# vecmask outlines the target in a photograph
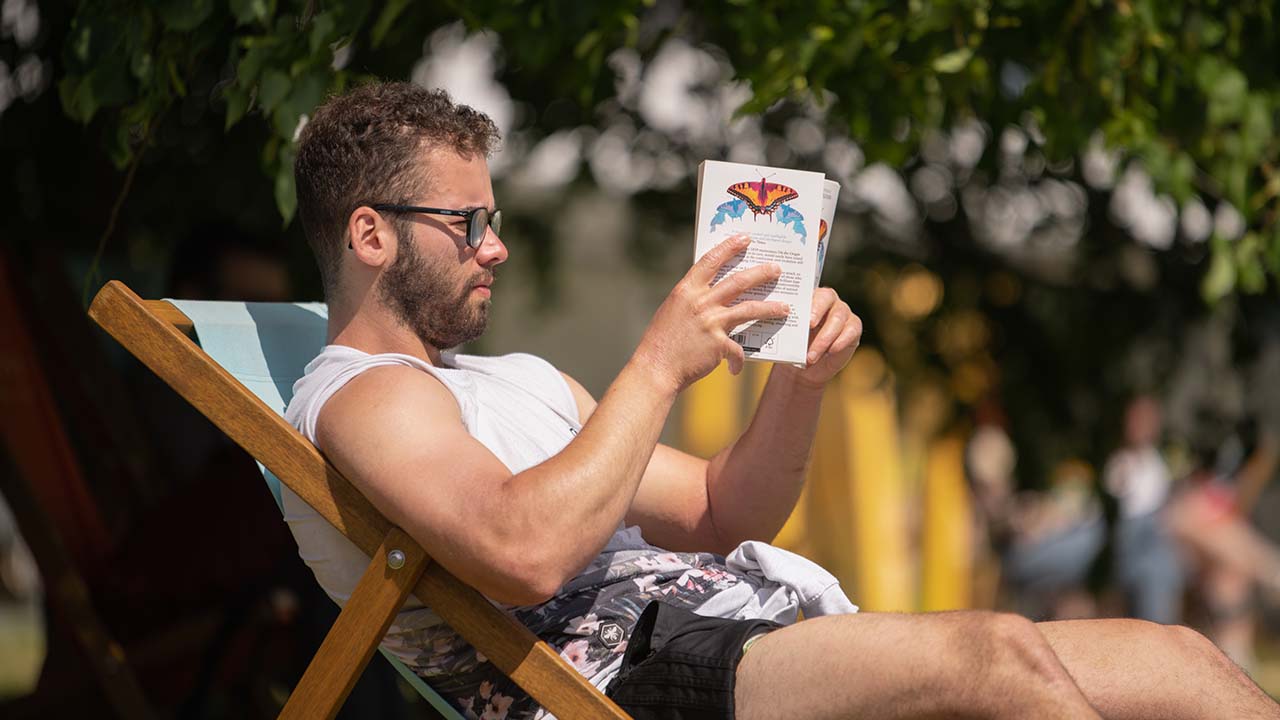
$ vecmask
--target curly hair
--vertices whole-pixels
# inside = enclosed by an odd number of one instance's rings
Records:
[[[305,235],[319,266],[326,299],[335,298],[348,216],[357,206],[379,202],[408,203],[415,201],[411,194],[430,183],[429,169],[420,162],[423,150],[448,149],[465,158],[490,156],[500,139],[497,127],[487,115],[470,107],[454,103],[445,90],[429,90],[405,81],[364,85],[344,94],[333,96],[319,106],[301,133],[294,167],[299,213]],[[397,232],[404,231],[402,219],[395,222]]]

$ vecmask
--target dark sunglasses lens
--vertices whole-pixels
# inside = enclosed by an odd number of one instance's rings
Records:
[[[489,218],[489,225],[493,230],[495,234],[500,235],[501,231],[502,218],[502,214],[501,210],[495,210]]]
[[[468,244],[471,248],[476,249],[480,247],[483,242],[487,229],[489,221],[489,214],[486,208],[478,208],[472,213],[468,227]]]

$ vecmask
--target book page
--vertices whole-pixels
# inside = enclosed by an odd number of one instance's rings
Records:
[[[834,222],[834,217],[841,185],[833,180],[824,180],[822,212],[818,234],[817,257],[814,284],[815,290],[820,284],[820,280],[825,261],[826,252],[829,246],[831,228]]]
[[[732,235],[747,234],[753,242],[743,254],[723,266],[715,280],[763,263],[776,262],[783,270],[778,281],[749,290],[739,300],[766,300],[790,303],[791,311],[786,321],[759,321],[734,328],[729,335],[743,347],[747,359],[805,364],[808,341],[808,323],[816,274],[818,234],[823,204],[824,176],[820,173],[708,160],[700,165],[695,260]]]

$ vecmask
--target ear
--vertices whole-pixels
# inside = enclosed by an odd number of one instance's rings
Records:
[[[346,237],[351,249],[345,251],[353,253],[361,263],[373,266],[380,266],[393,259],[396,248],[396,236],[394,231],[381,215],[367,206],[359,206],[349,215]]]

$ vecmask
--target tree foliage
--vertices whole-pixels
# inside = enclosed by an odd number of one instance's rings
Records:
[[[253,115],[272,129],[261,153],[263,171],[274,179],[276,203],[286,223],[293,216],[292,146],[300,121],[325,95],[378,73],[405,76],[427,31],[456,17],[499,34],[509,74],[546,96],[572,98],[586,112],[616,91],[607,59],[617,48],[633,48],[646,58],[671,35],[719,47],[753,94],[739,112],[756,114],[790,98],[822,102],[871,158],[902,166],[931,132],[974,118],[996,128],[1017,123],[1038,136],[1049,160],[1075,159],[1099,131],[1110,146],[1141,160],[1159,188],[1181,203],[1197,195],[1210,204],[1229,202],[1245,217],[1247,230],[1241,238],[1216,237],[1202,288],[1209,297],[1263,290],[1280,272],[1280,144],[1274,132],[1280,108],[1280,37],[1274,5],[1266,0],[1165,2],[1157,0],[935,0],[821,0],[800,4],[770,0],[725,0],[684,4],[638,0],[600,2],[485,0],[437,3],[294,0],[163,0],[81,0],[62,51],[64,70],[58,88],[66,114],[84,123],[105,115],[102,131],[107,152],[120,168],[129,165],[146,147],[157,125],[187,94],[190,77],[213,70],[219,79],[210,112],[221,113],[228,129]]]

